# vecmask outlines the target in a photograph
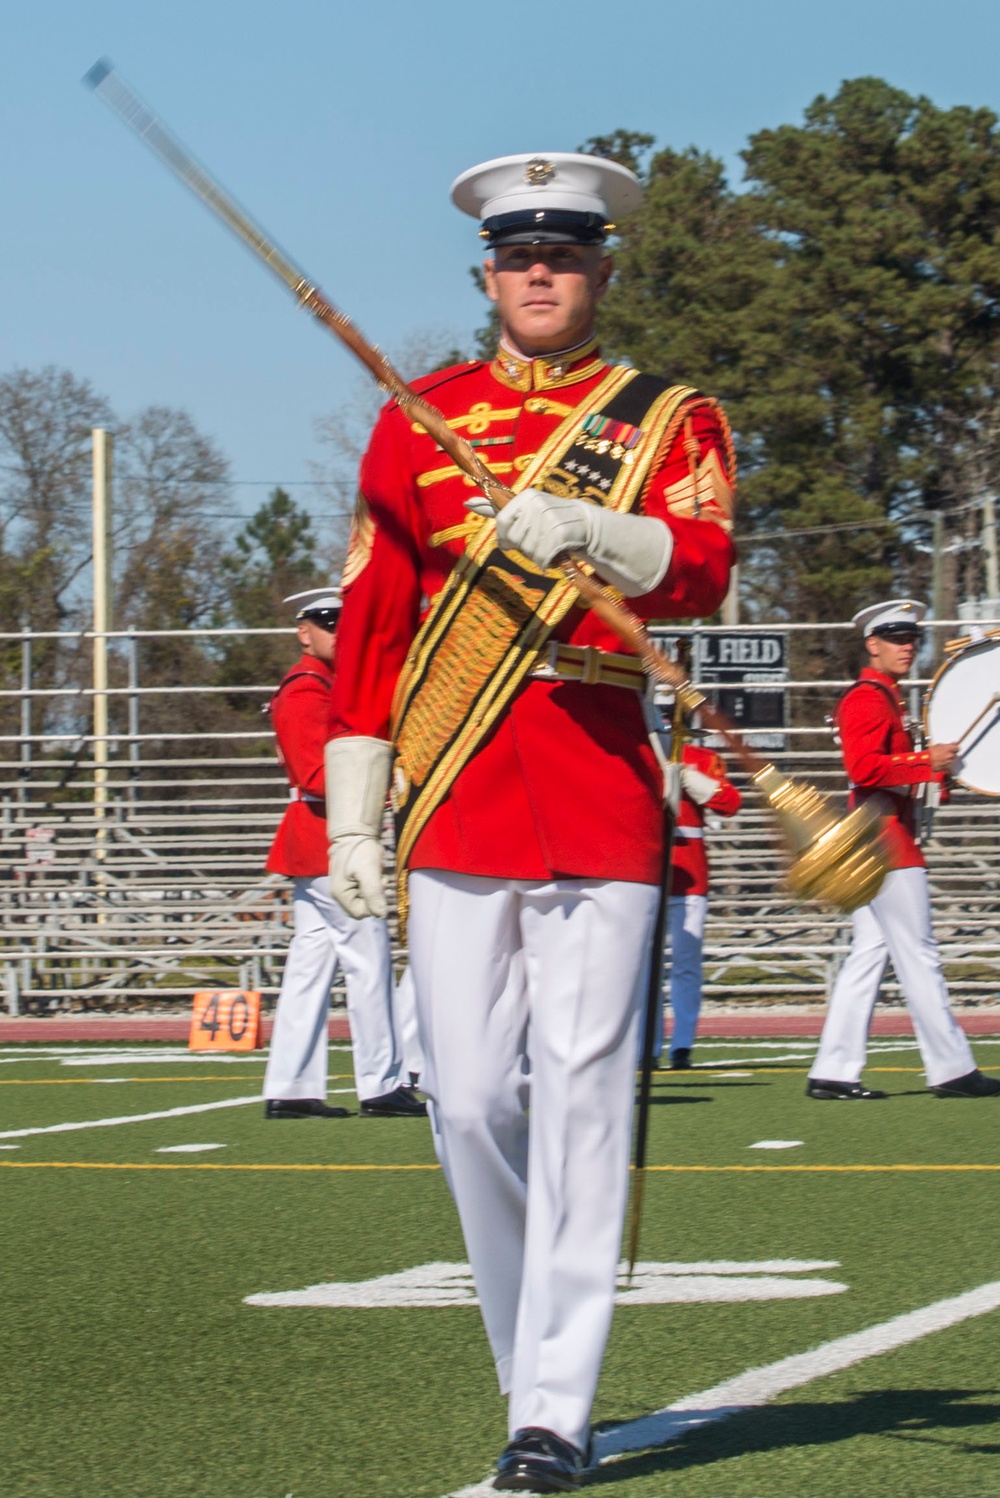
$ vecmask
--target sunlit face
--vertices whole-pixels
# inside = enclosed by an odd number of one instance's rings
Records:
[[[900,680],[908,674],[915,658],[918,646],[918,631],[914,630],[910,633],[893,637],[869,636],[865,641],[870,663],[873,667],[896,680]]]
[[[497,305],[504,339],[514,352],[529,357],[560,351],[584,342],[593,332],[597,304],[606,292],[614,264],[601,247],[572,244],[498,245],[492,258],[484,262],[485,286],[488,297]]]
[[[313,619],[306,618],[298,621],[297,634],[305,654],[311,656],[327,663],[331,663],[334,656],[336,636],[335,631],[328,628]]]

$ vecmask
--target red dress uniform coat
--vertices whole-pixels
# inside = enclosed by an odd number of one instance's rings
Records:
[[[265,865],[268,871],[295,877],[317,878],[328,871],[328,846],[326,829],[324,752],[334,672],[330,664],[305,654],[283,679],[269,707],[280,756],[286,769],[293,797],[277,830]]]
[[[524,880],[583,877],[657,883],[661,861],[660,773],[646,735],[638,693],[613,686],[530,680],[461,773],[415,843],[409,866]],[[345,574],[330,732],[388,738],[393,693],[407,652],[429,603],[441,588],[478,520],[463,507],[474,488],[424,430],[391,402],[383,409],[362,465],[358,516]],[[593,344],[565,367],[553,358],[521,361],[503,351],[491,364],[472,362],[426,377],[416,385],[460,433],[480,447],[480,456],[504,482],[510,484],[553,431],[609,372]],[[734,553],[728,530],[731,505],[723,431],[714,412],[700,411],[693,421],[698,447],[697,487],[680,437],[648,487],[643,509],[667,522],[675,542],[666,576],[651,594],[628,602],[646,620],[711,615],[724,598]],[[620,653],[626,647],[583,608],[570,610],[552,638]],[[695,486],[705,519],[692,519]]]
[[[700,805],[682,791],[672,850],[670,896],[707,895],[709,887],[709,868],[704,839],[705,813],[710,812],[728,818],[740,809],[742,802],[741,792],[727,780],[723,760],[716,752],[688,742],[682,749],[682,762],[720,782],[709,802]]]
[[[912,788],[931,782],[940,783],[945,777],[931,768],[929,751],[915,751],[912,737],[904,722],[904,708],[895,679],[870,667],[864,667],[857,682],[841,700],[836,715],[844,763],[852,788],[850,803],[852,808],[879,791],[886,792],[893,808],[885,826],[894,868],[925,867],[925,860],[915,840],[915,805]]]

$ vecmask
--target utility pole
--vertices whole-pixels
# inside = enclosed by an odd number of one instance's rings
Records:
[[[112,627],[112,563],[111,496],[113,434],[95,427],[92,431],[93,485],[93,741],[95,837],[96,857],[99,869],[106,855],[107,824],[108,732],[108,632]]]
[[[739,625],[739,579],[740,569],[738,563],[731,568],[729,587],[722,606],[722,623],[730,628]]]
[[[931,609],[934,620],[940,620],[943,615],[943,561],[944,539],[944,518],[941,510],[933,511],[932,549]]]
[[[985,578],[985,590],[988,608],[1000,609],[1000,568],[998,568],[998,557],[996,523],[996,501],[993,493],[984,496],[982,503],[982,526]]]

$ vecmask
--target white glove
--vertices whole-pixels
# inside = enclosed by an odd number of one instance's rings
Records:
[[[681,782],[684,792],[699,806],[707,804],[720,788],[720,782],[689,764],[682,764],[680,774]]]
[[[359,736],[338,738],[325,744],[327,828],[330,845],[329,886],[331,894],[349,915],[358,919],[368,916],[385,917],[387,909],[382,877],[381,830],[393,755],[393,744],[379,739]]]
[[[517,549],[536,565],[547,569],[558,555],[567,551],[590,562],[602,577],[627,597],[650,592],[666,573],[672,550],[672,537],[667,525],[653,517],[613,512],[579,499],[564,499],[536,489],[524,489],[496,515],[498,544],[505,550]]]

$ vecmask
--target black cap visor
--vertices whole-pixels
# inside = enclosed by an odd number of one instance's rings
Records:
[[[341,610],[339,606],[335,608],[318,608],[304,610],[298,617],[300,621],[308,621],[316,624],[327,632],[332,632],[337,626]]]
[[[910,643],[916,643],[919,638],[918,625],[904,622],[893,622],[876,628],[871,631],[871,636],[887,639],[897,644]]]
[[[538,210],[522,210],[493,216],[483,221],[480,234],[490,246],[512,244],[550,244],[567,243],[588,245],[603,243],[609,226],[605,218],[600,214],[562,209],[549,208]]]

